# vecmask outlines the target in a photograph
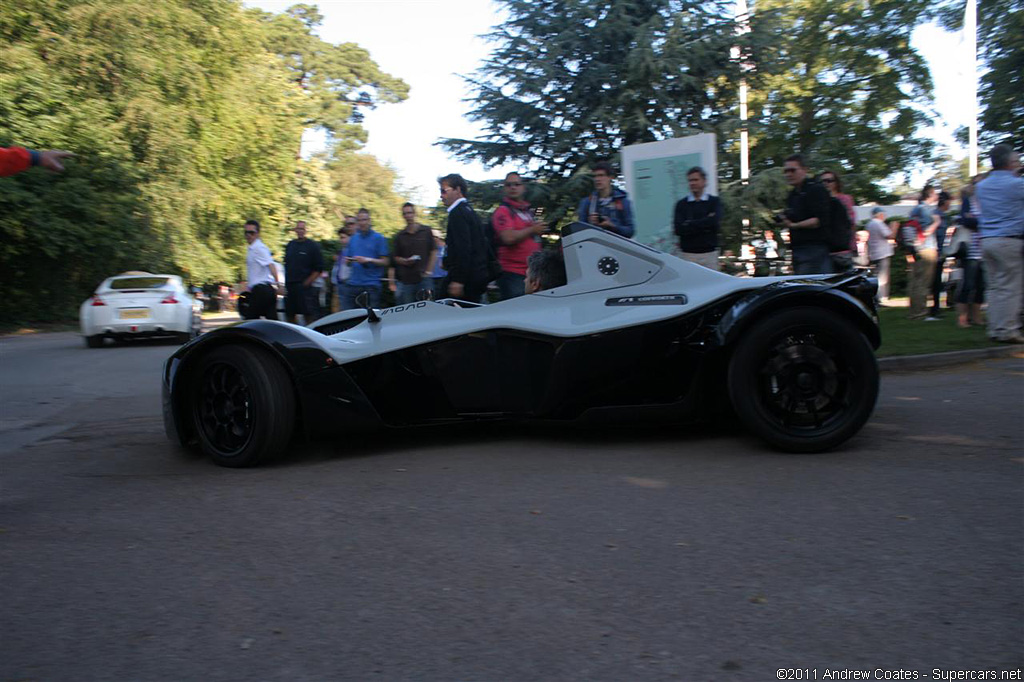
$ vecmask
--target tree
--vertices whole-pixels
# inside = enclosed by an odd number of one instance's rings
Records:
[[[339,152],[327,161],[326,168],[334,194],[332,211],[340,223],[345,215],[355,215],[360,208],[366,208],[370,211],[374,229],[386,235],[394,234],[404,226],[401,214],[401,206],[406,200],[396,190],[398,176],[396,171],[371,155],[353,152]]]
[[[543,179],[552,193],[552,217],[561,217],[590,186],[585,166],[597,159],[614,156],[622,146],[715,129],[731,121],[738,67],[729,57],[729,47],[738,42],[729,1],[656,0],[504,0],[509,20],[488,36],[498,45],[475,77],[467,78],[476,91],[469,117],[485,124],[484,140],[444,139],[440,144],[460,158],[491,164],[516,163]],[[760,34],[748,34],[741,41],[751,44]]]
[[[374,109],[378,103],[397,103],[407,98],[409,89],[404,81],[382,71],[365,49],[353,43],[335,45],[322,40],[313,33],[324,19],[315,5],[296,4],[280,15],[253,9],[249,11],[265,24],[264,45],[269,52],[279,55],[285,65],[295,86],[303,92],[299,111],[304,127],[321,128],[327,132],[332,143],[341,151],[357,150],[366,140],[366,132],[361,124],[364,118],[363,109]]]
[[[333,234],[336,207],[344,198],[322,159],[301,161],[296,154],[305,124],[332,125],[337,138],[355,129],[342,128],[340,109],[333,105],[313,117],[310,100],[336,98],[350,84],[349,96],[359,101],[393,98],[402,88],[378,73],[363,50],[351,45],[344,54],[357,61],[349,82],[341,74],[337,51],[309,35],[308,24],[284,24],[320,52],[310,62],[326,63],[309,72],[308,83],[299,83],[279,54],[261,49],[283,30],[264,14],[243,9],[237,0],[166,0],[152,4],[133,0],[24,0],[0,5],[0,144],[70,149],[79,155],[59,177],[34,170],[0,181],[0,319],[48,319],[71,314],[102,278],[129,269],[177,273],[196,283],[237,280],[244,271],[245,247],[240,225],[251,217],[263,223],[263,239],[274,248],[287,241],[285,230],[297,216],[305,217],[316,236]],[[394,172],[386,172],[387,186],[374,184],[383,203],[398,205],[393,192]]]
[[[979,56],[986,69],[979,82],[979,97],[981,108],[979,139],[985,146],[993,146],[1000,142],[1009,142],[1019,149],[1024,145],[1024,76],[1024,0],[977,0],[977,19]],[[949,30],[962,31],[966,4],[963,0],[944,3],[938,12],[942,25]]]
[[[0,194],[0,224],[4,247],[0,262],[7,292],[0,315],[35,314],[47,317],[72,310],[101,279],[125,268],[177,272],[195,281],[233,279],[244,252],[238,229],[244,217],[266,217],[282,210],[294,159],[290,152],[301,136],[301,122],[287,115],[297,91],[289,86],[284,69],[273,56],[250,48],[260,41],[260,23],[247,19],[236,3],[225,0],[179,0],[147,4],[118,0],[102,3],[49,0],[31,0],[4,7],[0,29],[6,46],[0,56],[0,142],[73,149],[79,155],[66,174],[50,178],[31,174],[5,180],[7,187]]]
[[[936,173],[926,181],[937,188],[948,192],[958,199],[961,190],[970,183],[969,164],[969,159],[965,157],[958,159],[953,158],[947,151],[936,157],[935,163]]]
[[[910,35],[930,5],[923,0],[875,0],[871,2],[823,0],[759,0],[754,18],[764,31],[771,28],[780,38],[755,64],[760,80],[751,92],[751,169],[756,171],[778,166],[786,156],[797,151],[806,155],[816,168],[835,167],[843,176],[845,188],[860,199],[880,200],[885,194],[875,183],[896,172],[905,171],[930,158],[932,143],[916,135],[918,128],[930,121],[926,108],[931,98],[931,80],[925,60],[910,46]]]

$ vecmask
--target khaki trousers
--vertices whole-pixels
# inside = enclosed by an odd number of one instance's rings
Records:
[[[695,253],[683,252],[682,256],[684,260],[697,264],[716,271],[719,271],[719,258],[720,250],[716,249],[712,251],[704,253]]]
[[[927,298],[930,291],[932,279],[937,260],[937,249],[917,249],[912,267],[910,286],[910,306],[909,317],[914,318],[922,318],[926,315],[927,303]]]

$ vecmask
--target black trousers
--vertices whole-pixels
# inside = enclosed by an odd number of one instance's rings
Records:
[[[464,290],[463,295],[458,299],[474,303],[480,303],[482,298],[486,291],[488,282],[468,282],[464,284]],[[444,296],[449,297],[448,292],[448,285],[451,281],[450,276],[445,278],[444,283]]]
[[[249,303],[243,315],[244,319],[254,319],[265,318],[275,320],[277,319],[276,305],[276,291],[270,284],[260,284],[255,286],[250,290],[248,299]]]

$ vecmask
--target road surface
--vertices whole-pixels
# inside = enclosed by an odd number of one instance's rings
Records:
[[[862,433],[836,453],[812,456],[780,455],[741,433],[611,430],[507,425],[377,433],[298,447],[289,460],[253,470],[225,470],[175,448],[163,436],[158,382],[160,364],[177,346],[154,343],[89,351],[73,333],[0,339],[0,475],[0,680],[131,680],[135,681],[304,680],[771,680],[786,668],[793,679],[841,679],[840,671],[865,670],[879,679],[957,679],[949,671],[1014,671],[1024,666],[1024,451],[1024,357],[990,360],[941,372],[884,375],[877,412]]]

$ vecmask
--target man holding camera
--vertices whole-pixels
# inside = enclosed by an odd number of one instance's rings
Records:
[[[528,260],[532,254],[541,249],[540,236],[547,227],[540,219],[541,210],[532,211],[529,203],[524,199],[525,186],[521,176],[515,172],[511,172],[506,175],[504,182],[504,195],[501,204],[492,217],[492,225],[497,243],[497,257],[503,271],[497,280],[501,301],[524,295]]]
[[[776,222],[789,229],[794,274],[829,274],[833,272],[829,243],[829,193],[823,186],[808,176],[806,163],[802,155],[795,154],[785,158],[783,170],[785,180],[792,188],[787,198],[787,209],[776,217]]]
[[[635,232],[631,202],[626,192],[613,187],[612,182],[614,173],[610,163],[603,161],[594,164],[592,172],[594,192],[581,200],[577,213],[580,220],[616,233],[627,238],[632,238]]]

